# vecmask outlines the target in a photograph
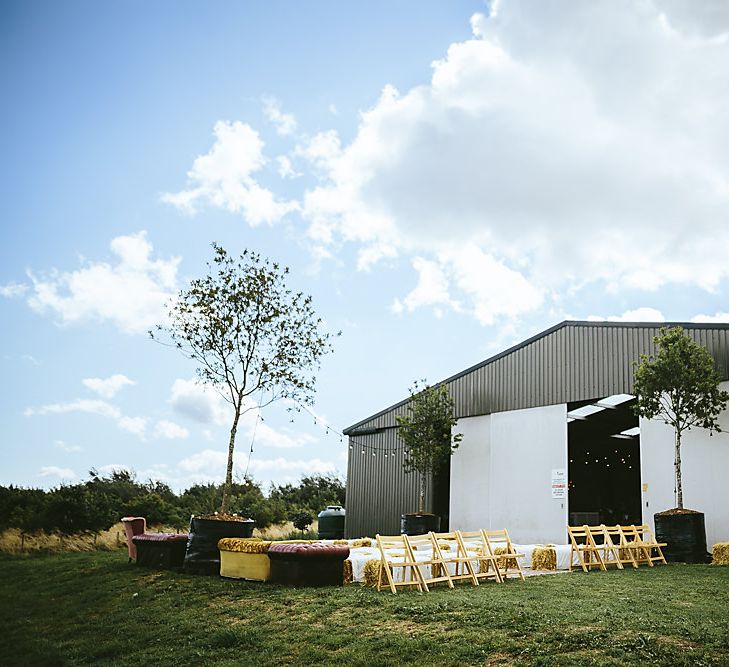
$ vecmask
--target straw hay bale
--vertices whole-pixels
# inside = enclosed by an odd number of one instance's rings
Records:
[[[538,545],[533,549],[532,560],[532,570],[557,570],[557,565],[556,550],[554,545]]]
[[[347,559],[343,561],[343,584],[351,584],[353,581],[353,565],[351,560]]]
[[[372,538],[362,538],[353,540],[350,546],[353,548],[370,547],[372,546]]]
[[[381,562],[379,559],[371,559],[366,562],[363,570],[364,576],[364,585],[371,587],[376,587],[380,576]]]
[[[345,539],[336,539],[334,540],[333,540],[332,544],[337,545],[349,545],[349,541]]]
[[[258,538],[223,538],[218,541],[218,549],[222,551],[253,554],[267,553],[271,542],[262,540]]]
[[[451,551],[451,543],[443,541],[438,543],[439,547],[441,551]]]
[[[722,542],[714,544],[712,548],[713,556],[712,563],[720,565],[729,565],[729,542]]]
[[[496,547],[493,552],[495,556],[503,556],[499,559],[501,564],[501,565],[507,568],[517,568],[518,566],[516,558],[502,558],[505,554],[509,553],[508,547]]]

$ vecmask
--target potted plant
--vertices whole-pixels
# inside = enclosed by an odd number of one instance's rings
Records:
[[[149,332],[152,339],[167,343],[198,363],[197,373],[200,382],[213,387],[231,406],[232,419],[227,448],[227,466],[220,510],[216,514],[192,518],[185,567],[192,571],[213,571],[219,562],[217,539],[251,534],[252,520],[230,513],[235,443],[239,421],[243,414],[253,411],[258,415],[261,409],[275,401],[286,399],[295,403],[312,404],[317,370],[322,356],[331,351],[331,334],[325,332],[322,320],[316,316],[310,297],[287,288],[288,269],[247,250],[236,260],[220,246],[213,244],[214,256],[205,277],[193,280],[169,306],[167,322]]]
[[[454,403],[445,385],[430,386],[424,381],[416,382],[410,390],[411,398],[407,408],[407,416],[397,416],[398,434],[405,446],[405,456],[403,464],[405,472],[416,472],[419,477],[419,499],[417,512],[401,515],[401,532],[408,535],[422,534],[431,530],[438,531],[440,526],[440,516],[425,512],[425,500],[427,480],[428,476],[440,470],[458,446],[463,436],[451,433],[458,420],[454,416]]]
[[[706,428],[710,433],[721,430],[716,419],[729,400],[729,393],[719,390],[720,377],[710,352],[686,335],[681,327],[663,328],[654,339],[657,354],[650,356],[642,355],[639,363],[635,363],[635,391],[638,397],[635,409],[638,415],[649,419],[658,418],[674,428],[674,462],[676,507],[654,514],[657,541],[668,543],[663,552],[668,560],[688,562],[704,562],[707,557],[704,514],[684,507],[681,464],[681,444],[682,434],[694,427]]]

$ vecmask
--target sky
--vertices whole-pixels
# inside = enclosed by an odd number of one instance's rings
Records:
[[[195,363],[149,339],[147,330],[164,320],[164,305],[207,267],[214,241],[235,255],[249,248],[290,267],[290,286],[311,295],[328,331],[343,333],[321,366],[313,411],[290,414],[281,403],[247,415],[239,429],[235,474],[249,474],[264,486],[293,482],[306,474],[346,474],[347,444],[338,434],[346,427],[403,398],[415,380],[438,381],[566,319],[729,322],[729,4],[721,0],[470,1],[462,0],[215,2],[50,2],[10,0],[0,5],[1,160],[0,165],[0,366],[3,379],[0,483],[49,488],[120,468],[181,488],[224,479],[230,411],[217,395],[195,381]]]

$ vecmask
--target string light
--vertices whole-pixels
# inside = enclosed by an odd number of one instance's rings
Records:
[[[361,451],[361,455],[365,455],[369,451],[374,458],[380,453],[385,458],[389,457],[394,459],[399,450],[363,442],[351,434],[348,437],[350,451],[354,451],[356,445]],[[326,436],[332,433],[338,436],[340,444],[344,442],[344,433],[335,428],[319,417],[314,413],[305,405],[296,401],[296,408],[291,408],[300,413],[302,409],[311,416],[315,425],[320,425],[324,427]],[[293,417],[289,422],[294,423]]]

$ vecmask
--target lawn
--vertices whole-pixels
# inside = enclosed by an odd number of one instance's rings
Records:
[[[401,592],[395,595],[354,585],[342,588],[300,589],[148,570],[127,564],[123,551],[0,557],[0,653],[4,665],[203,665],[336,664],[343,665],[458,664],[517,665],[729,665],[729,567],[671,565],[637,570],[564,574],[472,587],[463,585],[452,591],[440,588],[428,594]]]

